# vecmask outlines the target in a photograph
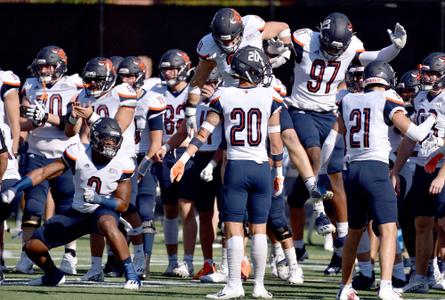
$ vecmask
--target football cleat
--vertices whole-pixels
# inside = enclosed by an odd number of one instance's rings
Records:
[[[283,280],[287,280],[289,276],[289,266],[287,265],[287,261],[288,260],[284,259],[282,260],[276,264],[277,266],[277,274],[279,278]]]
[[[122,277],[123,275],[123,269],[121,265],[118,261],[114,255],[108,255],[106,264],[105,265],[103,271],[104,275],[108,277]]]
[[[145,272],[145,264],[146,264],[144,255],[135,255],[133,259],[133,264],[136,274],[140,277],[144,276]]]
[[[32,274],[34,273],[33,268],[33,263],[28,257],[24,251],[22,251],[21,254],[20,258],[15,267],[16,272],[22,273],[25,274]]]
[[[77,274],[76,266],[77,264],[77,257],[73,257],[70,253],[65,253],[61,262],[59,269],[66,274],[73,275]]]
[[[131,280],[127,280],[123,288],[129,290],[136,290],[140,288],[142,284],[141,285],[141,281],[137,280],[134,280],[130,279]]]
[[[231,288],[226,285],[223,289],[219,291],[215,294],[210,294],[206,295],[207,300],[208,299],[234,299],[244,297],[245,295],[243,287],[241,285],[240,287],[235,289]]]
[[[0,285],[2,285],[4,281],[4,274],[2,269],[0,267]]]
[[[338,274],[341,270],[342,264],[342,258],[340,257],[334,252],[331,258],[331,260],[329,264],[325,270],[324,269],[324,274],[329,276]]]
[[[228,278],[228,270],[226,267],[222,266],[221,265],[221,269],[211,274],[200,277],[200,281],[204,283],[223,283],[227,282]]]
[[[405,292],[414,293],[428,293],[429,291],[428,280],[418,280],[414,278],[413,280],[412,280],[401,289],[397,291]]]
[[[302,268],[300,267],[296,264],[289,266],[289,274],[287,279],[288,283],[292,285],[296,285],[303,284],[304,282],[304,277]]]
[[[372,276],[370,277],[368,277],[359,272],[355,275],[352,281],[352,287],[356,290],[370,290],[373,285],[375,281],[375,273],[376,272],[372,271]]]
[[[406,280],[397,278],[393,276],[392,277],[392,286],[395,288],[402,288],[407,284]]]
[[[83,275],[80,279],[82,281],[88,281],[103,282],[104,280],[104,271],[103,273],[102,269],[94,270],[96,269],[89,269],[87,273]]]
[[[33,286],[56,286],[63,285],[65,282],[65,276],[63,272],[59,271],[61,273],[55,274],[52,276],[46,274],[41,277],[35,279],[28,282],[28,285]]]
[[[203,276],[205,276],[213,273],[216,272],[216,267],[214,263],[210,264],[210,263],[206,261],[203,266],[193,277],[194,280],[198,280],[199,279]]]
[[[252,298],[261,299],[272,299],[273,297],[272,293],[271,293],[265,289],[264,285],[260,284],[255,284],[253,290],[252,294]]]
[[[176,275],[173,272],[174,269],[178,267],[178,265],[177,261],[173,261],[175,262],[169,262],[169,263],[165,272],[161,274],[163,275],[162,276],[170,277],[174,277]]]
[[[392,288],[383,288],[385,289],[380,289],[378,293],[378,299],[387,300],[403,300],[403,297],[402,299],[401,294]]]
[[[192,276],[193,276],[194,269],[193,271],[193,265],[189,265],[188,263],[184,261],[183,263],[179,264],[177,268],[173,269],[173,274],[178,277],[186,278]]]
[[[328,217],[323,213],[322,213],[316,218],[315,223],[315,227],[318,234],[322,235],[326,235],[332,233],[334,233],[336,230],[335,226],[331,223]]]
[[[356,289],[355,291],[352,287],[353,286],[348,286],[347,288],[346,286],[340,288],[336,296],[336,300],[360,300],[360,299],[357,295]]]
[[[297,259],[298,263],[299,262],[305,261],[304,260],[309,258],[308,252],[306,250],[305,245],[303,245],[303,248],[295,248]]]

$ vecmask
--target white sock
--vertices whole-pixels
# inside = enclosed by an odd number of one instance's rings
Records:
[[[314,203],[313,208],[313,213],[315,214],[315,218],[316,217],[320,216],[320,214],[324,213],[324,206],[322,201],[318,201]]]
[[[337,229],[337,236],[340,238],[342,238],[346,236],[348,232],[348,222],[337,222],[336,231]]]
[[[164,240],[166,245],[171,245],[178,244],[178,218],[170,219],[165,218],[163,223],[164,231]]]
[[[136,257],[144,257],[144,249],[143,242],[142,244],[136,245],[133,244],[133,249],[135,258]]]
[[[91,269],[96,270],[102,270],[102,257],[91,256]]]
[[[227,240],[227,258],[229,273],[229,277],[227,285],[232,288],[236,289],[242,286],[241,278],[240,273],[241,275],[241,262],[243,258],[244,252],[244,248],[243,237],[239,236],[233,236]]]
[[[227,254],[227,248],[222,248],[222,252],[221,265],[222,268],[227,270],[228,269]]]
[[[290,249],[284,249],[284,254],[287,260],[289,266],[296,265],[298,264],[297,261],[296,253],[294,249],[292,248],[288,248]]]
[[[280,260],[285,257],[284,254],[283,249],[280,242],[277,242],[272,245],[272,250],[273,256],[279,259]]]
[[[393,276],[398,279],[405,280],[406,278],[404,271],[404,266],[403,262],[398,262],[400,263],[394,264],[393,269]]]
[[[293,240],[294,247],[300,249],[302,249],[304,246],[304,240]]]
[[[252,257],[254,268],[254,276],[255,284],[259,284],[263,285],[265,271],[267,259],[267,238],[266,234],[256,234],[252,236]]]
[[[373,265],[372,265],[370,260],[366,260],[368,261],[358,261],[358,263],[359,271],[365,276],[371,278],[372,276]]]
[[[380,282],[380,289],[392,289],[392,284],[391,280],[383,280],[383,278]]]

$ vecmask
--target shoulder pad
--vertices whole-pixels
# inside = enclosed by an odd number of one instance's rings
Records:
[[[266,23],[262,18],[256,15],[247,15],[241,18],[245,29],[248,27],[250,27],[254,28],[259,31],[263,31]]]
[[[36,86],[38,82],[36,77],[30,77],[26,79],[24,84],[23,85],[21,90],[24,95],[27,95],[29,90],[31,90],[32,87]]]
[[[292,37],[293,41],[302,47],[309,45],[312,37],[313,32],[311,29],[307,28],[302,28],[304,29],[299,29],[295,31],[292,35]]]
[[[64,154],[66,155],[71,159],[75,161],[85,149],[85,147],[82,143],[78,142],[76,143],[71,144],[65,149]]]
[[[142,89],[144,89],[146,91],[150,90],[154,86],[162,83],[161,79],[158,77],[151,77],[153,78],[148,78],[144,80],[144,85],[143,83]]]
[[[122,84],[117,85],[113,88],[113,92],[115,92],[119,97],[124,98],[136,98],[137,96],[135,91],[130,85],[126,83],[122,83]]]
[[[77,73],[72,75],[71,75],[67,77],[67,81],[68,81],[74,85],[79,89],[83,88],[83,79]]]
[[[403,100],[397,93],[397,92],[392,89],[389,89],[384,92],[384,95],[386,99],[387,100],[397,103],[401,105],[404,105],[404,101]]]
[[[350,48],[354,51],[357,52],[363,52],[365,51],[363,43],[357,36],[353,35],[351,41],[351,42],[348,48]]]
[[[220,50],[216,44],[211,34],[212,33],[209,33],[200,40],[196,49],[197,53],[201,59],[206,60],[213,60],[220,54]]]
[[[11,71],[0,71],[0,79],[2,83],[8,85],[18,87],[20,86],[20,80],[18,76]]]

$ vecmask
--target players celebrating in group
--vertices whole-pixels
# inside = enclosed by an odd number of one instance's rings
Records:
[[[445,290],[445,280],[438,263],[442,261],[445,224],[445,168],[443,162],[445,151],[445,110],[445,53],[435,52],[425,58],[418,69],[404,74],[396,86],[395,72],[389,64],[405,46],[408,36],[400,23],[388,32],[391,44],[377,51],[365,51],[348,17],[341,13],[332,13],[321,22],[319,31],[303,28],[292,33],[286,22],[266,21],[255,15],[241,16],[235,9],[223,8],[216,12],[210,26],[211,32],[203,37],[197,45],[198,63],[192,76],[192,61],[186,52],[171,48],[161,56],[159,66],[160,78],[148,78],[143,58],[134,56],[90,59],[85,66],[82,76],[66,75],[68,60],[64,49],[48,45],[39,51],[29,68],[30,76],[21,87],[20,79],[10,71],[0,71],[0,129],[0,173],[2,180],[0,211],[0,281],[4,281],[3,224],[24,194],[23,231],[23,250],[14,271],[31,275],[34,263],[44,271],[44,276],[30,281],[30,285],[56,286],[65,283],[65,275],[77,274],[76,239],[90,233],[91,267],[81,281],[104,281],[104,276],[126,276],[125,289],[141,288],[141,280],[149,277],[155,234],[155,211],[158,183],[164,212],[163,227],[167,264],[163,276],[191,278],[205,282],[225,282],[220,292],[205,296],[212,299],[229,299],[245,296],[242,281],[250,277],[250,263],[247,253],[250,246],[254,275],[253,298],[271,299],[273,295],[266,288],[265,277],[269,236],[272,251],[271,268],[274,275],[296,286],[305,282],[300,263],[309,256],[303,240],[305,221],[304,205],[308,199],[313,208],[313,223],[318,234],[334,237],[332,259],[324,271],[325,275],[343,274],[336,299],[359,300],[356,290],[369,289],[375,281],[373,266],[378,252],[381,272],[378,299],[399,300],[404,292],[428,293],[430,288]],[[294,65],[292,91],[287,98],[286,88],[272,71],[289,62]],[[222,262],[218,268],[214,262],[212,248],[218,227],[222,234]],[[397,236],[398,227],[402,233],[409,258],[410,274],[406,277]],[[204,260],[202,268],[195,273],[193,261],[198,231]],[[52,260],[48,250],[65,245],[65,254],[59,268]],[[299,176],[295,184],[284,191],[285,170],[298,170]],[[178,263],[179,216],[182,220],[184,252],[183,261]],[[109,258],[104,270],[101,257],[107,244]],[[127,240],[132,242],[134,254],[131,258]],[[286,215],[285,197],[289,207],[289,220]],[[356,258],[359,271],[353,276]]]

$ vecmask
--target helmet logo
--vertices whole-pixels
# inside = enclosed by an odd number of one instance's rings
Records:
[[[323,21],[321,28],[322,30],[325,29],[330,29],[331,19],[327,19]]]
[[[178,56],[182,57],[186,63],[190,62],[190,59],[188,55],[184,52],[178,52],[178,54],[177,52]]]
[[[443,56],[438,57],[438,59],[443,63],[445,63],[445,57]]]
[[[230,18],[230,23],[233,24],[241,23],[242,21],[242,19],[240,15],[236,10],[232,9],[232,13],[233,13],[231,20]]]
[[[260,63],[264,64],[263,60],[259,53],[255,51],[253,51],[249,53],[248,57],[248,61],[258,62],[262,62]]]

